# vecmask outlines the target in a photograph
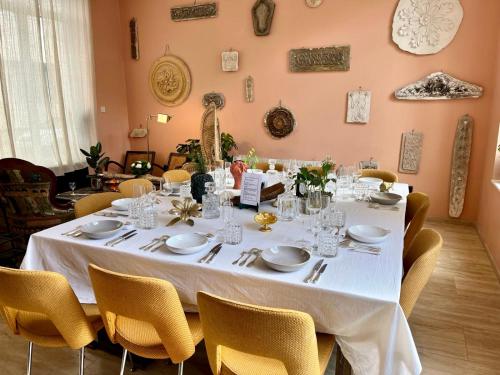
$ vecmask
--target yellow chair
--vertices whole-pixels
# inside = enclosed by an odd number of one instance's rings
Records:
[[[409,317],[421,293],[428,281],[435,267],[443,242],[441,235],[433,229],[422,229],[415,238],[410,247],[407,255],[403,262],[405,273],[402,284],[400,299],[400,304],[406,317]]]
[[[0,311],[8,326],[14,334],[22,336],[29,341],[28,351],[27,374],[31,374],[33,343],[45,347],[67,347],[80,350],[79,373],[83,375],[84,371],[84,347],[96,339],[97,332],[103,325],[98,309],[96,305],[80,305],[74,293],[66,279],[58,273],[43,271],[29,271],[0,267]]]
[[[121,194],[125,197],[133,197],[134,195],[134,187],[135,185],[144,186],[145,192],[148,193],[152,191],[153,190],[153,186],[152,182],[146,179],[139,178],[137,179],[133,179],[125,181],[121,183],[120,183],[118,187]]]
[[[404,247],[403,256],[404,258],[412,242],[423,226],[426,219],[430,203],[429,197],[425,194],[420,192],[409,193],[407,197],[407,202],[405,216],[405,228],[406,228],[404,240]]]
[[[263,172],[267,172],[269,169],[269,163],[267,162],[259,162],[255,164],[255,169],[259,169],[263,171]],[[279,172],[282,172],[284,167],[283,164],[279,163],[276,163],[275,166],[275,170]]]
[[[118,199],[123,198],[122,194],[114,192],[106,192],[104,193],[92,194],[77,201],[74,206],[75,213],[75,217],[77,218],[91,214],[107,208],[111,206],[111,202]]]
[[[183,374],[183,362],[194,354],[196,345],[203,339],[203,335],[198,314],[184,313],[177,293],[173,285],[167,281],[158,279],[120,274],[106,270],[90,264],[89,272],[98,306],[102,316],[108,336],[113,343],[118,343],[124,348],[121,369],[123,375],[128,351],[140,356],[153,359],[163,359],[170,358],[173,363],[179,364],[179,374]]]
[[[182,169],[178,169],[176,170],[170,170],[163,173],[163,177],[166,181],[167,178],[170,182],[179,182],[190,181],[191,179],[191,174],[187,171]]]
[[[251,374],[316,375],[323,374],[326,369],[335,341],[334,335],[316,334],[313,320],[308,314],[297,311],[263,307],[235,302],[198,291],[197,297],[201,320],[205,337],[205,344],[211,369],[214,374]]]
[[[390,171],[381,170],[375,169],[362,169],[361,172],[361,177],[370,177],[379,178],[383,180],[385,182],[393,183],[398,182],[398,176],[394,173]]]

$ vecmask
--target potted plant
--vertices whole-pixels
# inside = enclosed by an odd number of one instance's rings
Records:
[[[95,146],[90,147],[89,151],[87,151],[80,149],[81,153],[85,156],[89,167],[94,169],[94,175],[90,175],[91,181],[91,186],[94,190],[98,190],[102,189],[102,180],[100,176],[98,176],[102,171],[105,166],[109,161],[109,157],[104,157],[105,153],[102,153],[102,146],[99,141]]]
[[[138,160],[140,161],[136,161],[132,162],[130,166],[131,168],[132,173],[138,177],[146,174],[151,170],[152,166],[150,162],[146,160]]]
[[[221,147],[222,159],[227,162],[232,162],[233,160],[233,156],[229,154],[231,151],[236,150],[238,149],[237,145],[232,135],[228,133],[221,133]]]
[[[301,210],[302,212],[305,205],[305,200],[309,191],[316,190],[321,191],[324,196],[325,201],[330,199],[331,193],[326,191],[327,184],[331,181],[335,181],[335,179],[328,177],[329,173],[333,171],[335,167],[335,163],[328,156],[322,163],[320,167],[301,167],[295,178],[296,193],[299,198],[304,198],[300,200]]]
[[[177,145],[176,150],[178,153],[187,154],[187,162],[185,165],[187,170],[191,172],[195,172],[199,170],[199,162],[201,157],[202,157],[200,141],[197,139],[187,139],[186,143],[182,143]],[[186,164],[190,164],[187,167]]]

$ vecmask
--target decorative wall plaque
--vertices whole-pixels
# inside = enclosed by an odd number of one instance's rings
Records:
[[[323,0],[305,0],[307,6],[313,8],[319,7],[322,4]]]
[[[463,16],[463,10],[459,0],[400,0],[394,15],[392,30],[392,37],[394,42],[403,50],[412,53],[421,55],[426,54],[435,54],[447,46],[453,39],[461,23]]]
[[[210,92],[212,93],[208,93],[203,96],[202,104],[203,104],[205,108],[208,108],[211,103],[215,103],[216,109],[220,110],[221,109],[225,106],[225,98],[223,94],[221,93]]]
[[[418,174],[423,144],[423,133],[416,132],[412,131],[413,132],[407,132],[402,134],[400,154],[399,168],[399,172],[409,174]]]
[[[289,64],[291,72],[310,72],[333,71],[348,71],[350,68],[350,46],[333,46],[329,47],[315,48],[308,49],[304,48],[298,49],[294,49],[289,52]]]
[[[200,19],[207,18],[213,18],[217,16],[217,3],[208,3],[204,4],[201,4],[189,6],[185,6],[175,7],[171,8],[171,19],[174,21],[183,21]]]
[[[155,98],[162,104],[169,106],[176,106],[182,104],[189,96],[191,88],[191,75],[188,67],[184,61],[180,58],[171,54],[167,54],[155,61],[150,71],[149,80],[150,87]]]
[[[131,51],[131,55],[132,59],[137,60],[140,58],[139,49],[138,28],[136,18],[132,18],[130,21],[129,25],[130,31]]]
[[[277,107],[272,108],[269,112],[267,112],[264,118],[264,124],[267,129],[272,136],[279,139],[287,136],[295,129],[296,123],[295,119],[291,111],[284,107],[281,104]]]
[[[406,86],[396,91],[394,96],[398,99],[409,100],[443,100],[469,98],[478,98],[482,96],[483,92],[483,88],[477,85],[460,80],[442,72],[435,72],[421,80]]]
[[[371,100],[371,92],[364,90],[359,90],[355,91],[350,91],[348,94],[348,101],[347,116],[346,123],[354,123],[363,124],[368,123],[370,114]]]
[[[257,0],[252,9],[252,13],[254,32],[256,36],[264,36],[269,35],[272,23],[275,8],[275,4],[273,0]]]
[[[238,51],[234,51],[230,50],[232,51],[226,51],[222,52],[222,71],[227,72],[233,72],[238,71],[239,67],[239,55]]]
[[[472,144],[472,137],[474,121],[470,116],[464,115],[459,119],[456,132],[453,151],[451,173],[450,190],[449,213],[450,217],[459,218],[462,212],[465,198],[469,168],[470,156]]]
[[[245,83],[244,89],[245,87],[245,99],[247,103],[250,103],[254,101],[254,80],[252,76],[248,76],[245,80],[244,85]]]
[[[207,166],[210,167],[215,166],[221,157],[220,130],[216,107],[215,103],[211,102],[203,115],[201,125],[201,149],[204,160]]]

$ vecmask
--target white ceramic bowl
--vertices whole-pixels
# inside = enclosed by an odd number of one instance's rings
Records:
[[[378,243],[384,241],[389,235],[391,231],[381,227],[372,225],[355,225],[350,227],[347,231],[348,235],[355,240],[360,242],[367,243]]]
[[[114,209],[118,211],[128,211],[131,201],[132,203],[132,198],[122,198],[124,199],[120,199],[112,201],[111,204]]]
[[[309,252],[302,248],[290,246],[275,246],[262,252],[261,256],[265,264],[272,269],[282,272],[292,272],[299,269],[309,262],[311,256]]]
[[[207,237],[200,234],[194,233],[187,233],[173,236],[166,240],[166,244],[169,250],[175,253],[184,255],[191,254],[195,253],[201,250],[207,245],[208,241]]]
[[[369,177],[360,177],[359,180],[361,183],[372,186],[376,186],[379,187],[383,182],[383,180],[379,178]]]
[[[80,230],[87,237],[93,239],[101,239],[110,237],[117,233],[122,228],[124,224],[120,221],[116,220],[100,220],[98,221],[91,222],[82,226]]]
[[[190,183],[190,181],[188,180],[181,182],[171,182],[172,192],[175,193],[179,193],[180,189],[180,186]]]
[[[394,205],[398,203],[402,198],[403,197],[397,194],[386,192],[377,192],[371,195],[371,200],[376,203],[378,203],[384,205]]]

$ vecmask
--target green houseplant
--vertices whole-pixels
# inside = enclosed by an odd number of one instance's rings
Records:
[[[237,145],[232,135],[228,133],[221,133],[221,147],[222,159],[227,162],[232,162],[233,160],[233,156],[229,154],[231,151],[236,150],[238,149]]]
[[[81,153],[85,156],[88,164],[94,170],[96,175],[102,172],[102,170],[107,163],[109,162],[110,158],[108,157],[104,157],[105,153],[102,153],[102,146],[99,141],[95,146],[91,146],[89,151],[87,151],[80,149]]]
[[[295,184],[297,188],[297,194],[303,196],[307,195],[307,192],[314,189],[320,190],[323,194],[330,194],[325,191],[326,185],[331,181],[335,180],[327,177],[329,173],[335,169],[335,163],[329,158],[325,158],[327,159],[323,160],[321,166],[318,168],[303,167],[299,169],[299,171],[296,176]]]

